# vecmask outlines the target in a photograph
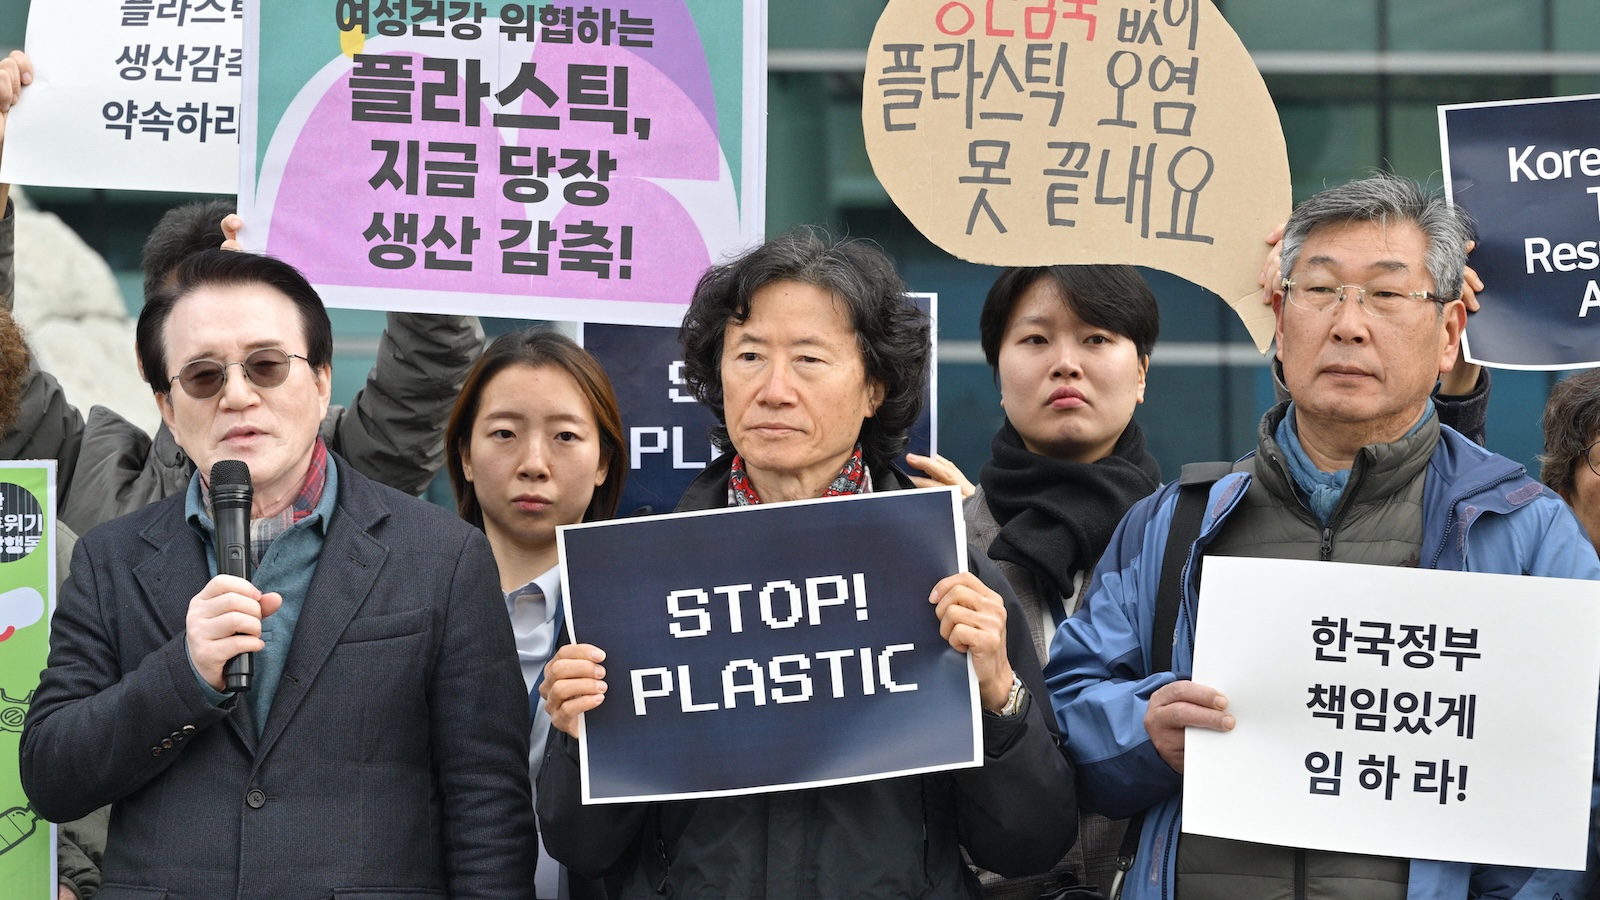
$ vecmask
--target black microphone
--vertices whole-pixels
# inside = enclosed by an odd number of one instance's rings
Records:
[[[235,576],[249,580],[253,573],[249,520],[253,499],[253,490],[248,465],[240,460],[220,460],[213,465],[210,475],[210,488],[218,573]],[[247,652],[232,657],[224,666],[225,690],[232,692],[249,690],[252,674],[252,654]]]

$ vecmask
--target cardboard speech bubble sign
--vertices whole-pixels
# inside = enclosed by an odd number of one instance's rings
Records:
[[[1134,264],[1165,270],[1218,293],[1239,315],[1263,351],[1274,334],[1271,308],[1261,302],[1257,278],[1267,250],[1262,238],[1290,213],[1291,189],[1285,144],[1274,104],[1246,49],[1209,0],[890,0],[872,36],[863,95],[863,124],[873,169],[895,203],[924,235],[950,254],[976,263],[1011,266],[1081,263]]]

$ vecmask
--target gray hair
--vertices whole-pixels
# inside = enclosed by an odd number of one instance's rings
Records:
[[[1540,455],[1541,481],[1569,500],[1574,486],[1577,466],[1586,464],[1583,460],[1583,451],[1600,431],[1600,370],[1588,370],[1564,379],[1553,386],[1543,413],[1544,452]]]
[[[1472,239],[1472,221],[1465,211],[1449,204],[1441,194],[1433,193],[1411,179],[1382,172],[1323,191],[1302,202],[1289,217],[1281,244],[1281,270],[1287,278],[1297,263],[1304,241],[1318,228],[1354,222],[1373,222],[1386,225],[1392,222],[1411,222],[1419,227],[1429,241],[1424,260],[1434,283],[1434,295],[1447,300],[1458,299],[1462,291],[1465,265],[1465,244]]]

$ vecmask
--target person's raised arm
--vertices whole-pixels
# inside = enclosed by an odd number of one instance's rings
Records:
[[[33,80],[32,63],[21,50],[13,52],[0,61],[0,158],[3,158],[4,140],[11,109],[20,98],[23,88]],[[0,227],[0,267],[0,300],[8,310],[12,307],[12,296],[14,288],[14,216],[10,207],[9,184],[0,182],[0,215],[4,215]]]
[[[6,131],[11,109],[20,99],[23,88],[33,81],[33,66],[27,55],[18,49],[0,60],[0,155],[2,155]],[[9,184],[0,182],[0,209],[6,208],[9,202]],[[9,299],[11,289],[7,285],[2,293]]]
[[[365,385],[348,409],[332,407],[322,429],[331,446],[367,476],[414,496],[424,490],[443,464],[445,430],[449,413],[469,369],[483,348],[483,331],[476,316],[389,312],[375,360]]]

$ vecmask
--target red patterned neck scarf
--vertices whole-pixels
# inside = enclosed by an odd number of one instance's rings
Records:
[[[872,492],[870,475],[864,463],[861,447],[858,443],[837,476],[823,492],[822,497],[831,497]],[[763,502],[749,481],[742,456],[736,454],[732,462],[729,479],[729,506],[759,505]]]

